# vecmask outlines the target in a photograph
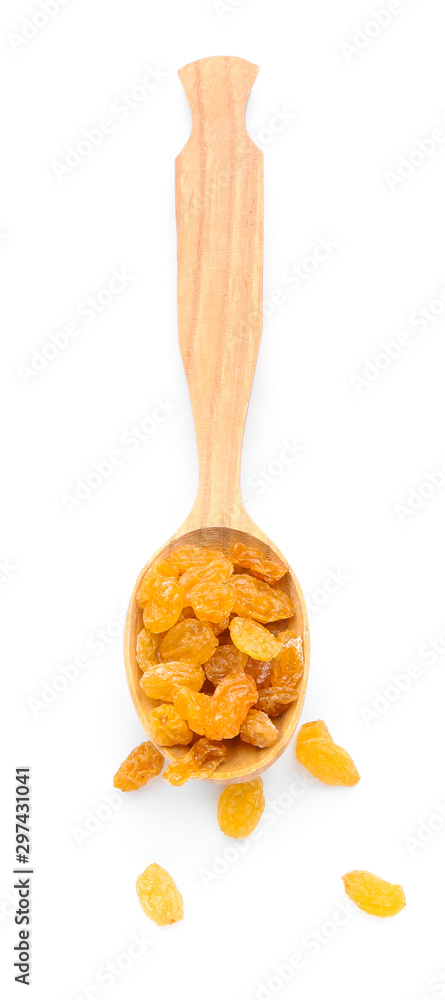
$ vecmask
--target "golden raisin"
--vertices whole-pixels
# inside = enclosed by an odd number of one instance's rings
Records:
[[[162,867],[154,863],[149,866],[137,879],[136,884],[137,893],[142,907],[147,915],[159,926],[169,925],[182,919],[184,914],[183,899],[171,875]]]
[[[174,707],[180,716],[187,721],[188,725],[193,732],[199,735],[203,736],[207,735],[206,731],[208,710],[210,701],[210,696],[206,694],[197,692],[185,687],[180,687],[175,696],[174,703]]]
[[[240,737],[243,742],[262,748],[271,746],[278,738],[278,731],[267,714],[252,707],[248,713],[241,727],[240,733]]]
[[[179,687],[186,686],[196,691],[200,690],[204,681],[205,675],[201,666],[182,661],[171,661],[149,666],[140,679],[140,685],[147,696],[154,699],[172,702]]]
[[[228,631],[231,616],[229,614],[225,619],[217,623],[211,623],[215,635],[220,637],[223,633]]]
[[[246,545],[240,541],[231,546],[230,555],[232,562],[236,565],[249,570],[256,576],[270,584],[274,583],[283,577],[287,571],[285,567],[277,560],[269,557],[265,557],[260,550],[252,545]]]
[[[234,607],[235,613],[243,617],[253,618],[263,623],[273,622],[291,617],[294,613],[294,606],[287,594],[280,590],[269,586],[269,584],[245,574],[237,574],[232,577],[231,582],[235,588],[236,596]]]
[[[211,561],[199,566],[191,566],[186,572],[182,574],[179,581],[184,591],[184,600],[186,604],[191,604],[191,594],[195,587],[207,583],[223,583],[228,581],[233,571],[233,565],[225,556],[221,555]]]
[[[297,697],[295,690],[284,687],[268,687],[259,691],[258,700],[256,704],[256,708],[266,713],[271,718],[281,715]]]
[[[242,651],[255,659],[267,661],[273,657],[277,656],[281,649],[281,645],[277,639],[265,628],[257,622],[246,618],[236,617],[232,619],[229,627],[232,640],[236,647]]]
[[[392,884],[369,872],[356,870],[348,873],[342,877],[344,882],[345,890],[350,899],[360,908],[370,914],[383,917],[393,916],[400,912],[406,904],[405,894],[401,885]]]
[[[170,551],[166,557],[167,561],[180,573],[183,573],[191,567],[205,566],[210,562],[216,559],[225,558],[224,553],[220,550],[216,550],[198,546],[184,544]]]
[[[208,661],[204,664],[204,668],[206,676],[215,686],[225,677],[232,673],[239,672],[245,668],[247,661],[247,655],[239,650],[231,643],[224,645],[219,645]]]
[[[210,657],[217,646],[218,641],[210,624],[190,618],[180,622],[170,629],[162,640],[160,647],[160,655],[163,660],[185,660],[193,664],[202,664]]]
[[[143,619],[145,627],[153,632],[158,633],[171,628],[178,619],[183,607],[184,597],[182,588],[174,578],[164,578],[159,574],[155,574],[149,580],[144,590],[144,602]]]
[[[319,720],[315,723],[309,723],[302,726],[297,736],[296,755],[299,762],[316,778],[328,785],[338,785],[353,786],[360,780],[360,776],[350,755],[341,747],[336,745],[322,720]]]
[[[224,834],[233,838],[244,838],[250,835],[256,827],[264,810],[265,803],[262,781],[259,777],[250,781],[231,785],[225,788],[219,797],[217,814],[219,826]]]
[[[206,735],[211,739],[219,740],[232,738],[239,734],[243,722],[248,711],[257,700],[258,694],[254,681],[242,671],[225,677],[215,688],[214,694],[210,697],[206,723]]]
[[[245,670],[246,673],[253,677],[254,680],[258,689],[266,688],[270,687],[271,681],[270,673],[271,671],[271,661],[262,661],[253,659],[249,656]]]
[[[139,633],[137,637],[136,648],[136,658],[139,666],[143,671],[146,670],[149,665],[157,662],[157,645],[154,636],[148,630],[144,628]]]
[[[202,738],[197,741],[186,755],[179,760],[172,763],[165,769],[163,777],[166,781],[175,786],[184,784],[189,779],[205,778],[209,777],[228,754],[227,748],[222,744],[211,743],[208,739]]]
[[[121,765],[114,777],[114,786],[122,791],[128,791],[135,790],[145,785],[151,777],[157,776],[161,772],[163,765],[163,757],[157,749],[151,742],[147,741],[135,748],[129,755]]]
[[[193,734],[189,726],[185,720],[172,705],[167,703],[159,706],[152,710],[150,714],[150,727],[153,738],[158,745],[170,747],[176,745],[186,745],[192,742],[193,738]]]
[[[200,583],[191,590],[190,595],[190,602],[197,619],[212,622],[216,624],[222,621],[229,616],[233,608],[235,601],[235,591],[233,586],[229,583],[214,583],[206,581]]]
[[[282,643],[282,648],[278,656],[273,659],[270,664],[270,673],[272,686],[281,687],[295,687],[302,676],[304,672],[304,666],[303,643],[301,635],[297,630],[292,629],[288,629],[277,633],[277,639]]]

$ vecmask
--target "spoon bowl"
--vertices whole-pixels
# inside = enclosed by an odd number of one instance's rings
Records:
[[[179,72],[193,115],[191,136],[176,160],[176,207],[178,250],[178,314],[179,342],[191,398],[199,456],[199,487],[194,507],[182,527],[141,570],[130,601],[125,630],[124,649],[128,686],[141,723],[150,736],[150,711],[161,702],[148,698],[140,686],[141,671],[136,661],[136,638],[143,626],[142,613],[136,598],[140,582],[154,561],[185,543],[227,551],[236,540],[258,547],[266,556],[276,556],[288,569],[276,586],[287,591],[296,609],[293,618],[276,623],[277,628],[298,628],[303,639],[304,669],[296,699],[274,722],[280,734],[273,746],[262,749],[242,742],[239,737],[225,741],[230,753],[206,781],[233,782],[251,779],[269,767],[286,748],[298,724],[306,688],[309,664],[309,633],[306,607],[300,585],[284,557],[247,514],[240,496],[240,463],[244,427],[262,329],[263,167],[263,154],[246,133],[244,118],[246,101],[259,67],[237,57],[211,57],[186,65]],[[184,757],[190,747],[159,748],[169,761]]]
[[[295,609],[294,617],[283,622],[276,623],[277,628],[297,628],[303,637],[304,672],[299,682],[297,697],[281,715],[272,719],[280,735],[272,746],[261,749],[241,741],[239,737],[224,742],[230,747],[228,756],[207,780],[218,782],[233,782],[250,780],[268,768],[285,750],[295,731],[301,714],[307,683],[309,664],[309,632],[306,608],[300,584],[289,566],[288,572],[275,586],[285,591],[292,599]],[[156,559],[167,557],[172,550],[182,544],[189,544],[227,551],[234,542],[240,541],[248,545],[254,544],[265,556],[278,558],[287,566],[283,556],[252,522],[255,534],[224,527],[199,528],[176,536],[165,546],[156,553],[139,574],[130,602],[125,629],[124,650],[127,679],[134,705],[144,729],[151,735],[150,722],[150,711],[162,702],[147,697],[140,686],[141,671],[136,659],[136,641],[139,631],[143,628],[142,611],[137,602],[136,595],[141,581]],[[179,759],[189,751],[190,746],[158,747],[169,762]]]

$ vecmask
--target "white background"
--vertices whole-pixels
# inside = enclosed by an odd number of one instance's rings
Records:
[[[13,38],[41,8],[35,0],[3,0],[1,16],[1,235],[3,471],[0,604],[3,618],[1,943],[3,996],[22,996],[13,979],[13,779],[15,766],[30,764],[33,770],[33,984],[29,993],[40,1000],[194,997],[198,1000],[340,997],[344,1000],[416,1000],[445,995],[443,922],[445,809],[443,700],[444,598],[444,477],[427,480],[444,462],[444,192],[444,142],[402,180],[386,176],[444,121],[443,12],[441,0],[404,0],[380,30],[365,0],[243,0],[218,12],[210,0],[150,4],[143,0],[71,0],[24,44]],[[177,344],[174,160],[190,132],[190,112],[175,70],[191,60],[213,54],[241,55],[261,66],[247,109],[247,127],[265,149],[265,300],[281,289],[281,304],[267,309],[243,452],[243,486],[252,516],[288,556],[311,605],[312,665],[302,722],[321,717],[356,761],[363,780],[353,789],[328,788],[309,779],[295,760],[293,745],[264,779],[268,812],[242,854],[220,832],[216,821],[217,787],[198,782],[174,789],[159,780],[103,810],[117,765],[144,736],[126,688],[119,623],[139,569],[185,518],[195,497],[197,464],[190,406]],[[407,907],[395,920],[380,921],[346,905],[341,874],[362,867],[405,886]],[[172,872],[185,898],[185,919],[175,927],[158,928],[144,916],[135,893],[135,877],[155,860]],[[59,180],[54,165],[105,117],[115,126],[96,149]],[[78,307],[106,286],[113,270],[123,267],[133,279],[91,323],[79,318]],[[123,455],[121,465],[69,514],[64,498],[116,449]],[[320,236],[338,247],[295,291],[282,276],[310,255]],[[120,96],[141,84],[150,68],[165,75],[125,120],[119,117]],[[156,411],[158,399],[173,410],[133,451],[123,435]],[[75,320],[79,333],[35,374],[31,368],[46,344]],[[380,352],[404,330],[412,339],[387,366]],[[134,935],[142,935],[144,951],[132,960],[127,952]],[[354,52],[344,47],[367,22],[367,32]],[[412,322],[435,299],[424,330]],[[381,355],[364,384],[351,380]],[[284,968],[297,953],[305,960],[298,972]],[[298,453],[286,466],[280,457],[288,444]],[[64,691],[61,672],[78,658]],[[277,110],[288,119],[275,133]]]

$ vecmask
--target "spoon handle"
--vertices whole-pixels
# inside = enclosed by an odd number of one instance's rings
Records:
[[[263,154],[247,134],[244,119],[245,106],[259,67],[237,57],[210,57],[186,65],[178,72],[192,111],[192,133],[176,161],[176,207],[178,258],[178,314],[179,342],[191,398],[199,456],[199,490],[190,520],[200,526],[221,525],[236,526],[243,516],[239,479],[243,433],[262,329],[263,177]]]

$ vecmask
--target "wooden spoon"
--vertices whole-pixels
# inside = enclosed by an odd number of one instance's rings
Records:
[[[279,550],[254,523],[243,506],[240,491],[240,462],[244,427],[262,329],[263,162],[263,155],[244,129],[245,106],[259,67],[236,57],[210,57],[187,65],[178,72],[194,115],[191,135],[176,161],[176,205],[178,252],[178,311],[179,341],[191,398],[199,455],[199,487],[194,507],[183,525],[140,571],[130,602],[125,630],[124,649],[128,685],[142,725],[150,733],[149,713],[158,702],[146,697],[139,684],[141,674],[135,655],[137,633],[144,627],[136,595],[141,580],[154,560],[183,543],[227,549],[235,540],[255,545],[268,556],[277,556],[289,569],[280,585],[291,596],[296,609],[294,618],[281,625],[300,629],[303,638],[305,667],[297,698],[275,722],[280,736],[272,747],[261,749],[232,739],[228,757],[207,780],[221,782],[249,780],[271,765],[283,753],[297,726],[305,694],[309,662],[309,633],[306,607],[298,580]],[[159,748],[170,761],[182,757],[190,747]]]

